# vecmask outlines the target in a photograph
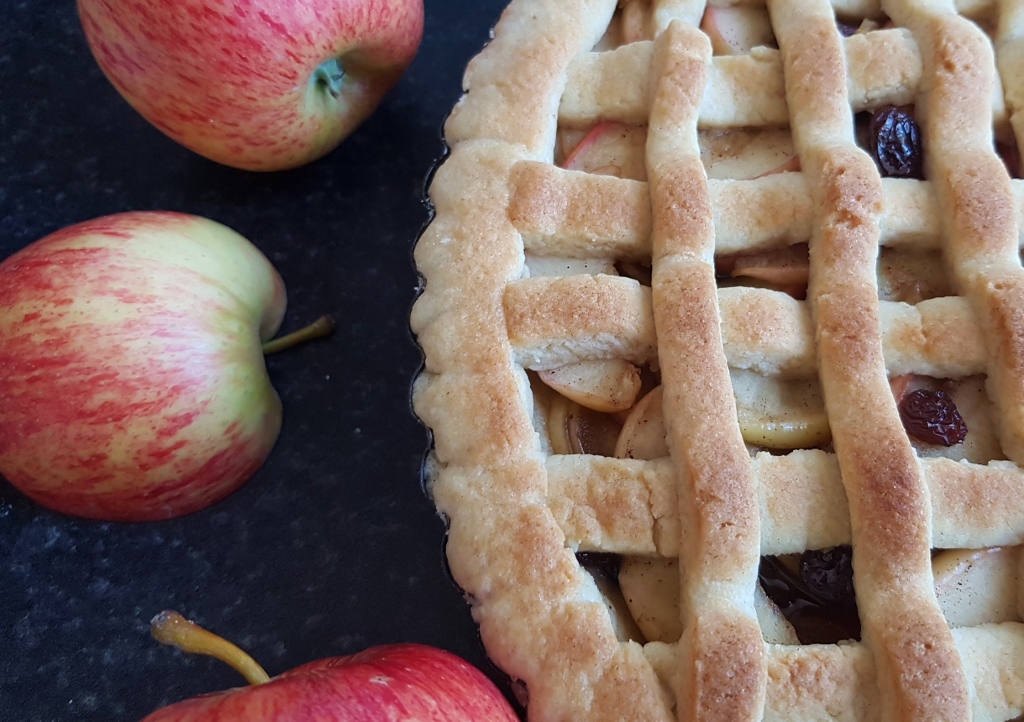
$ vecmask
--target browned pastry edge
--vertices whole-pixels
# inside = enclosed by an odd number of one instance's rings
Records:
[[[448,558],[453,577],[468,594],[487,650],[509,674],[526,682],[532,719],[669,720],[669,707],[650,664],[637,644],[620,644],[614,637],[608,614],[590,577],[581,570],[545,502],[546,472],[531,423],[525,374],[515,365],[507,335],[502,299],[506,283],[522,274],[521,238],[507,217],[509,175],[515,162],[540,156],[553,145],[557,104],[569,59],[596,43],[615,9],[611,0],[562,0],[556,3],[515,2],[505,10],[492,42],[467,68],[465,84],[468,92],[447,121],[445,135],[453,150],[432,181],[430,195],[437,214],[416,246],[416,262],[427,283],[413,310],[411,324],[426,355],[425,370],[414,387],[415,412],[434,430],[434,470],[431,491],[439,510],[449,518]]]

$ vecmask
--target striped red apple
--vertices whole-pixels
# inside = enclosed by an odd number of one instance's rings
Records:
[[[31,244],[0,263],[0,474],[34,500],[62,513],[106,520],[152,520],[176,516],[202,508],[235,490],[261,466],[277,439],[281,422],[281,403],[266,374],[263,345],[280,327],[286,304],[284,283],[269,261],[244,237],[222,225],[200,217],[173,213],[137,212],[109,216],[67,227]]]
[[[118,91],[141,115],[171,138],[203,156],[227,165],[253,170],[275,170],[303,165],[328,153],[369,116],[407,68],[418,48],[424,24],[423,0],[77,0],[84,33],[97,62]]]
[[[231,665],[247,679],[251,686],[212,693],[170,705],[147,716],[143,722],[336,722],[518,722],[518,717],[497,688],[484,674],[461,658],[442,649],[420,644],[389,644],[372,647],[354,655],[316,660],[271,678],[249,655],[228,641],[209,632],[173,611],[164,611],[150,622],[154,638],[189,652],[211,655]]]

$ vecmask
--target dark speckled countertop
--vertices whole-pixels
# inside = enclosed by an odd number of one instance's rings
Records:
[[[185,656],[149,639],[148,620],[163,608],[175,608],[247,648],[273,675],[312,659],[351,653],[382,642],[413,641],[441,646],[469,659],[508,689],[483,652],[467,606],[447,574],[443,553],[444,526],[421,488],[420,467],[428,436],[409,410],[409,386],[421,360],[406,321],[417,283],[410,252],[428,211],[421,201],[424,178],[443,149],[438,129],[459,95],[462,70],[485,41],[506,0],[427,2],[426,29],[419,56],[374,116],[327,158],[296,171],[259,175],[218,166],[174,144],[140,118],[108,84],[87,49],[72,0],[6,0],[0,31],[0,258],[67,224],[125,210],[166,209],[203,215],[231,226],[253,241],[275,264],[288,286],[289,307],[283,331],[292,330],[327,312],[339,323],[333,337],[269,358],[268,368],[285,406],[283,434],[265,466],[240,490],[214,507],[177,520],[145,524],[107,524],[73,519],[43,510],[0,479],[0,720],[135,720],[170,702],[239,684],[240,676],[215,660]]]

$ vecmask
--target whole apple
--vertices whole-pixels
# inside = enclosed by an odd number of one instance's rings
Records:
[[[519,722],[516,713],[490,680],[465,660],[441,649],[419,644],[392,644],[373,647],[355,655],[325,659],[305,664],[271,679],[252,658],[227,641],[200,628],[173,611],[159,614],[151,623],[155,638],[188,651],[212,655],[234,665],[253,685],[205,695],[168,706],[146,717],[142,722],[269,722],[280,720],[296,722]]]
[[[137,212],[109,216],[67,227],[32,244],[0,263],[0,475],[44,506],[67,514],[107,520],[148,520],[168,518],[197,510],[227,495],[255,472],[273,447],[281,425],[281,405],[266,372],[261,341],[274,335],[282,320],[286,302],[283,281],[267,259],[246,239],[225,226],[203,218],[175,213]]]
[[[87,41],[100,67],[124,98],[152,124],[181,144],[214,161],[249,170],[276,170],[303,165],[328,153],[369,116],[406,69],[418,49],[424,22],[423,0],[78,0],[79,13]]]

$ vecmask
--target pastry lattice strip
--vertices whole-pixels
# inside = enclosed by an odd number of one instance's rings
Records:
[[[667,445],[674,463],[683,538],[680,544],[680,613],[683,629],[677,657],[676,690],[678,716],[682,719],[752,720],[761,718],[767,681],[766,650],[753,603],[760,558],[756,485],[737,420],[727,360],[722,343],[714,266],[714,231],[711,201],[698,143],[697,120],[711,57],[710,40],[697,30],[674,21],[657,39],[652,59],[652,87],[647,143],[647,162],[652,212],[652,304],[662,382]]]
[[[803,646],[767,645],[768,681],[763,719],[781,722],[792,720],[834,720],[838,722],[866,722],[879,719],[884,705],[878,695],[878,672],[869,649],[861,643],[847,643],[840,645],[811,645]],[[1005,720],[1018,714],[1024,702],[1024,624],[1004,623],[950,630],[959,657],[964,660],[965,676],[974,692],[971,708],[974,722]],[[675,645],[656,642],[647,645],[644,650],[669,689],[673,688],[672,678],[677,652]]]
[[[640,365],[655,361],[657,345],[650,289],[626,277],[581,275],[565,277],[539,277],[510,282],[503,297],[508,333],[516,358],[526,369],[542,370],[590,359],[623,358]],[[725,354],[731,367],[790,378],[811,377],[817,372],[817,358],[809,305],[775,290],[735,287],[717,290]],[[979,331],[976,316],[968,302],[960,297],[939,297],[912,305],[900,302],[879,302],[883,350],[889,375],[919,374],[943,378],[961,378],[986,371],[985,340]]]
[[[819,377],[850,512],[854,578],[863,642],[871,651],[878,674],[882,718],[963,720],[970,717],[970,694],[963,665],[935,595],[930,558],[931,526],[930,501],[919,463],[905,433],[890,393],[883,357],[875,275],[880,232],[878,221],[884,204],[880,177],[873,161],[855,145],[841,43],[830,10],[824,2],[769,1],[768,8],[783,59],[791,128],[816,210],[810,245],[810,278],[808,290],[818,347]],[[925,63],[924,78],[932,69]],[[982,87],[991,95],[991,83]]]
[[[570,65],[568,84],[559,109],[559,122],[571,127],[586,127],[600,119],[640,125],[646,123],[650,100],[650,84],[643,82],[649,68],[653,44],[648,40],[623,46],[615,51],[583,54]],[[780,51],[758,46],[748,55],[714,57],[709,70],[709,83],[700,108],[699,124],[701,128],[748,127],[787,125],[789,118]],[[905,105],[913,102],[921,80],[922,68],[920,54],[913,36],[905,28],[873,31],[843,39],[843,45],[848,66],[851,104],[855,111],[872,110],[885,105]],[[992,95],[993,109],[998,122],[1006,118],[1002,89],[997,87]]]
[[[525,250],[537,255],[628,260],[650,257],[651,216],[648,185],[644,182],[561,169],[549,164],[527,161],[514,166],[511,182],[510,217],[523,235]],[[716,253],[724,254],[773,248],[807,241],[811,234],[812,205],[805,175],[799,172],[787,172],[750,180],[708,180],[715,221]],[[929,181],[886,178],[881,181],[886,202],[879,220],[881,246],[939,249],[941,229],[938,201]],[[1024,180],[1011,181],[1020,244],[1024,246]]]
[[[552,455],[546,460],[549,485],[547,501],[569,544],[582,550],[596,550],[635,555],[677,556],[681,534],[674,470],[668,457],[654,460],[620,459],[588,455]],[[778,555],[849,544],[852,538],[847,500],[835,455],[821,450],[797,450],[783,456],[760,452],[750,461],[758,488],[761,554]],[[931,503],[931,545],[937,548],[976,548],[1024,544],[1024,472],[1011,462],[995,462],[985,465],[936,458],[920,460]]]

